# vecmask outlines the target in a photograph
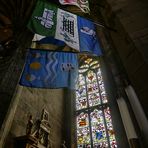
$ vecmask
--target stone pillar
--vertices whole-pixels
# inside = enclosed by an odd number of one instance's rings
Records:
[[[125,89],[125,91],[127,95],[129,100],[134,113],[139,126],[143,137],[142,137],[147,144],[148,146],[148,121],[142,107],[136,94],[135,91],[131,85],[128,85]]]
[[[123,97],[119,97],[117,100],[118,105],[121,116],[124,126],[128,140],[131,148],[140,148],[140,146],[137,134],[136,133],[133,123],[131,119],[127,105]]]

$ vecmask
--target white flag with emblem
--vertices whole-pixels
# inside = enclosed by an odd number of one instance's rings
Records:
[[[57,18],[57,22],[56,31],[55,38],[63,41],[68,45],[73,48],[78,50],[79,52],[79,38],[78,34],[77,21],[77,16],[73,14],[60,9],[58,9]]]

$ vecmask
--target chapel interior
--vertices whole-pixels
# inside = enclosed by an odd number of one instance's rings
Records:
[[[25,62],[27,50],[31,43],[34,34],[27,28],[27,24],[36,4],[37,0],[1,0],[0,7],[0,148],[24,148],[21,144],[24,142],[35,143],[31,146],[25,147],[28,148],[57,148],[64,147],[63,144],[67,148],[95,148],[92,143],[90,147],[84,144],[78,146],[77,142],[76,111],[76,96],[75,91],[68,88],[53,89],[35,88],[27,87],[19,85],[19,82]],[[148,0],[89,0],[90,14],[82,12],[78,7],[70,5],[56,5],[60,8],[93,21],[97,27],[97,36],[99,39],[103,54],[102,56],[96,58],[90,55],[79,55],[79,68],[83,65],[88,58],[99,61],[102,69],[102,75],[107,93],[114,131],[118,148],[148,148],[148,62]],[[49,137],[39,144],[37,140],[30,137],[26,137],[26,132],[31,132],[26,130],[27,124],[32,123],[38,123],[47,136]],[[106,148],[114,148],[116,147],[111,145]],[[96,148],[105,148],[102,146],[96,146]],[[41,118],[45,118],[45,120],[38,120]],[[52,0],[48,2],[53,2]]]

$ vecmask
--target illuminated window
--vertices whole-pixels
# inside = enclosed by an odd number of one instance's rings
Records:
[[[77,85],[76,94],[76,112],[77,118],[76,116],[77,130],[77,148],[116,148],[117,146],[114,131],[113,129],[111,116],[106,92],[104,87],[104,83],[102,77],[99,61],[88,57],[80,67],[79,70],[79,77]]]

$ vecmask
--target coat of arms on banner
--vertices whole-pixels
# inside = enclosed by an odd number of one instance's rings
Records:
[[[55,25],[53,19],[53,17],[55,14],[53,10],[48,10],[46,7],[43,12],[43,16],[39,17],[41,16],[35,16],[36,19],[42,21],[40,22],[41,24],[42,25],[46,28],[52,28],[53,25]]]
[[[77,16],[73,14],[60,9],[58,9],[58,17],[57,22],[58,20],[56,34],[55,38],[58,39],[62,40],[63,41],[72,47],[72,48],[80,50],[79,49],[79,39],[78,35],[77,22]]]

